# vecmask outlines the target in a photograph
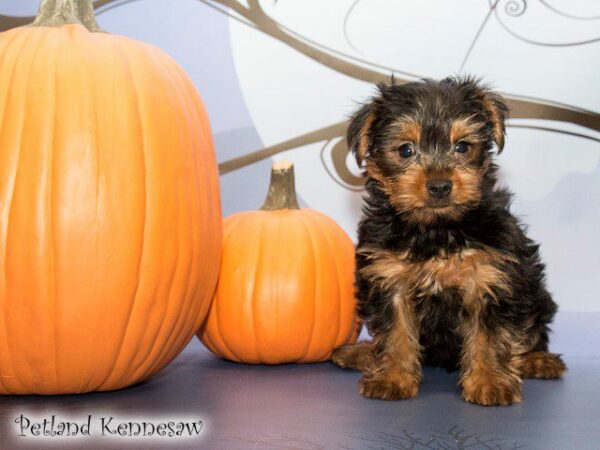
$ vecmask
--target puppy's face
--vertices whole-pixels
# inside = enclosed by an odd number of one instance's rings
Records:
[[[466,211],[479,203],[482,195],[482,181],[490,166],[493,141],[502,150],[504,137],[504,124],[508,111],[500,97],[471,79],[450,79],[439,82],[426,81],[396,86],[380,86],[380,95],[364,106],[353,116],[348,132],[348,142],[360,165],[366,162],[366,173],[369,178],[376,180],[394,208],[412,221],[426,224],[441,220],[458,220]]]

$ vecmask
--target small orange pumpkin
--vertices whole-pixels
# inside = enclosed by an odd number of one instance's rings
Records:
[[[174,358],[194,335],[208,311],[218,276],[222,230],[217,169],[207,114],[191,81],[172,59],[157,48],[123,37],[98,32],[91,0],[43,0],[35,24],[0,34],[0,276],[0,394],[53,394],[111,390],[130,385],[153,375]]]
[[[261,210],[238,213],[224,219],[224,239],[222,265],[216,293],[207,320],[199,333],[200,340],[216,355],[237,362],[275,364],[295,362],[314,362],[328,359],[333,349],[356,339],[359,329],[355,313],[354,286],[354,245],[345,232],[330,217],[311,209],[299,209],[295,195],[293,165],[285,162],[273,166],[268,198]]]

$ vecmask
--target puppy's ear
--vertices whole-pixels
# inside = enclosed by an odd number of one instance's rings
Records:
[[[368,153],[371,142],[371,129],[375,116],[375,106],[372,102],[362,107],[351,117],[347,132],[347,143],[350,150],[354,153],[358,166],[361,166]]]
[[[503,150],[505,138],[505,123],[509,115],[509,110],[503,98],[498,94],[486,88],[480,90],[482,98],[482,102],[485,109],[492,124],[493,138],[499,153]]]
[[[509,110],[502,96],[493,91],[490,87],[483,83],[481,79],[471,76],[466,76],[457,78],[451,77],[441,82],[443,83],[457,83],[464,90],[468,97],[474,98],[480,102],[487,115],[492,128],[493,139],[500,153],[504,147],[505,127],[505,123],[509,115]]]

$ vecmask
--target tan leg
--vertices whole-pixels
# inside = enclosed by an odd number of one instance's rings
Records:
[[[395,297],[395,319],[388,334],[376,337],[375,344],[377,352],[376,367],[374,371],[365,374],[359,383],[359,392],[365,397],[388,400],[395,400],[411,398],[417,394],[422,378],[418,329],[414,313],[408,301],[399,295]]]
[[[520,370],[522,378],[553,379],[561,378],[567,368],[565,364],[562,360],[559,355],[547,352],[529,352],[522,356],[520,364]]]
[[[363,372],[372,372],[376,367],[376,362],[374,354],[374,350],[372,342],[362,341],[354,344],[350,344],[339,347],[334,350],[331,359],[334,364],[341,368],[357,370]]]
[[[507,405],[522,401],[521,387],[522,383],[518,373],[516,358],[513,358],[513,351],[516,347],[516,340],[507,332],[503,330],[490,331],[483,329],[476,319],[464,329],[463,353],[461,361],[461,371],[460,384],[462,388],[462,396],[466,401],[484,406],[499,405]]]

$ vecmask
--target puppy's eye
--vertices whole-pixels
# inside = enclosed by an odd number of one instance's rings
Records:
[[[469,144],[464,141],[460,141],[456,143],[454,149],[457,153],[466,153],[469,149]]]
[[[400,155],[404,158],[408,158],[414,155],[415,151],[412,144],[408,143],[399,147],[399,151]]]

